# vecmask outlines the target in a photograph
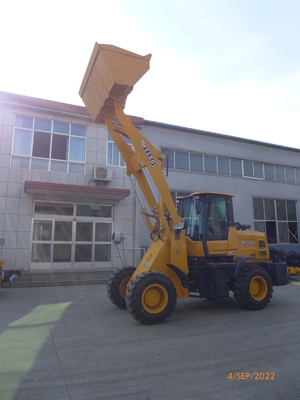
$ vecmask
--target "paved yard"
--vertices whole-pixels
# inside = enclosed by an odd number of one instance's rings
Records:
[[[143,326],[136,322],[127,311],[116,309],[106,295],[106,285],[99,285],[10,289],[0,290],[1,317],[0,324],[0,352],[1,400],[53,400],[70,399],[74,400],[121,399],[136,400],[173,399],[202,399],[215,400],[238,399],[249,400],[265,399],[277,400],[300,399],[300,380],[299,376],[300,354],[300,286],[296,283],[283,287],[275,288],[271,304],[263,311],[246,311],[239,308],[233,299],[218,302],[194,299],[180,300],[172,316],[166,323],[156,326]]]

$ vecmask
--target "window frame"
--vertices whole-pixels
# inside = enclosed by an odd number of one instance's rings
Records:
[[[20,168],[43,170],[49,171],[73,173],[74,165],[78,168],[74,173],[81,174],[85,173],[86,164],[87,142],[87,126],[76,123],[38,117],[30,117],[19,114],[15,114],[15,118],[13,132],[13,138],[11,156],[11,167]],[[59,136],[65,143],[65,157],[55,158],[53,152],[55,152],[53,145]],[[78,140],[81,141],[80,155],[79,159],[75,159],[71,158],[70,150]],[[29,136],[25,140],[27,147],[26,151],[19,151],[21,144],[17,144],[17,135],[23,135]],[[54,129],[57,124],[64,124],[65,128],[65,132],[56,132],[60,129]],[[47,137],[47,141],[44,140],[43,135]]]

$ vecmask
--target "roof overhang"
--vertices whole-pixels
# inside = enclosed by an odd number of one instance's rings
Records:
[[[96,198],[100,199],[121,200],[130,195],[130,189],[122,189],[106,187],[90,186],[85,186],[65,184],[49,183],[43,182],[29,181],[25,181],[24,186],[24,192],[28,194],[37,194],[52,195],[71,196],[85,198]]]

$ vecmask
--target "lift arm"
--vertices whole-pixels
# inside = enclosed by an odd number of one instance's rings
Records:
[[[173,274],[177,267],[186,274],[188,273],[185,232],[184,228],[184,219],[179,217],[170,192],[163,172],[165,156],[154,147],[150,142],[133,124],[130,117],[123,112],[127,97],[131,92],[136,82],[148,71],[151,55],[141,56],[111,45],[102,45],[96,43],[79,92],[92,118],[95,123],[105,123],[111,136],[126,164],[126,171],[129,176],[134,176],[150,208],[155,221],[151,222],[150,217],[145,208],[141,208],[147,225],[151,233],[152,242],[164,244],[157,244],[149,248],[138,268],[137,274],[141,272],[140,267],[151,269],[155,269],[155,262],[166,266],[166,275]],[[160,199],[156,200],[152,185],[156,187]],[[132,143],[132,148],[127,144],[124,137]],[[169,217],[164,213],[167,209]],[[179,297],[184,294],[179,292]],[[185,289],[184,298],[187,293]]]

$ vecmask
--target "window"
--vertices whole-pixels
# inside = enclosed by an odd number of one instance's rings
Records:
[[[229,158],[219,157],[218,158],[218,174],[225,175],[230,175]]]
[[[295,181],[295,173],[294,168],[290,167],[285,167],[286,175],[286,181],[289,182],[294,183]]]
[[[226,240],[228,237],[228,225],[227,216],[226,197],[222,195],[212,195],[210,199],[209,210],[210,219],[209,223],[208,236],[208,240]]]
[[[83,174],[84,172],[86,145],[86,127],[81,125],[38,118],[16,115],[15,122],[12,156],[12,167],[57,171]]]
[[[217,173],[217,169],[216,156],[204,155],[204,164],[205,172],[208,173]]]
[[[107,164],[110,165],[120,166],[124,167],[125,163],[119,151],[110,134],[108,132],[107,151]],[[130,146],[132,146],[132,145],[129,139],[123,136],[122,135],[122,139]]]
[[[167,168],[172,169],[174,169],[174,150],[171,150],[163,148],[162,147],[161,151],[167,158],[167,163],[165,164]]]
[[[274,181],[275,179],[274,165],[270,164],[264,164],[265,175],[265,179],[267,180]]]
[[[250,177],[259,179],[263,179],[263,164],[261,163],[249,161],[243,161],[244,175],[246,177]]]
[[[190,153],[190,170],[193,171],[199,172],[203,172],[203,155],[201,154],[194,153]]]
[[[175,169],[188,170],[189,170],[189,153],[187,152],[175,151]]]
[[[240,177],[270,181],[286,182],[291,183],[300,183],[300,168],[264,163],[256,161],[246,160],[199,153],[162,148],[161,151],[167,157],[169,169],[182,170],[187,171],[231,176],[236,177]],[[120,163],[119,154],[113,147],[109,147],[110,151],[110,159],[114,158],[114,162],[117,166]]]
[[[64,263],[90,262],[88,263],[111,262],[112,213],[112,206],[108,205],[88,204],[78,204],[41,201],[35,201],[34,208],[34,219],[32,231],[32,262]]]
[[[279,165],[275,165],[275,169],[276,181],[279,181],[284,182],[285,180],[284,167]]]
[[[241,160],[235,159],[231,159],[231,175],[234,176],[242,176],[242,169]]]
[[[264,232],[266,235],[269,243],[298,243],[297,222],[296,202],[292,200],[271,199],[255,198],[253,199],[254,211],[255,229]]]

